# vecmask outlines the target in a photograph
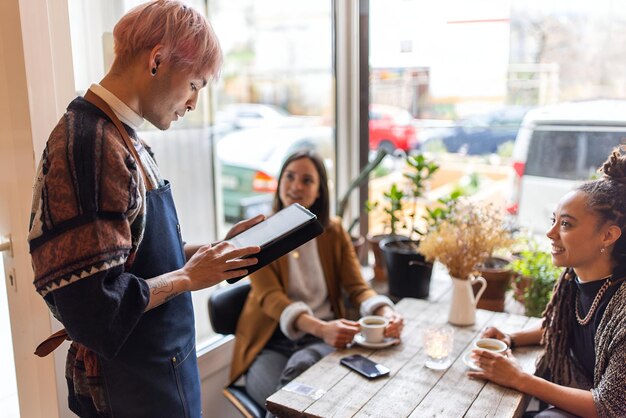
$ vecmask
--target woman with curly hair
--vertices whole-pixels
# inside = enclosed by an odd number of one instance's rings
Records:
[[[512,357],[476,349],[472,355],[482,372],[470,372],[468,376],[484,378],[533,396],[554,406],[539,413],[537,417],[568,417],[573,416],[596,417],[626,417],[626,287],[623,283],[626,276],[626,159],[625,147],[615,149],[599,171],[603,173],[602,178],[584,183],[561,199],[553,216],[552,228],[546,233],[552,244],[551,254],[554,265],[565,268],[555,287],[553,296],[544,313],[543,320],[539,327],[510,334],[506,334],[495,328],[488,328],[482,335],[503,340],[512,348],[525,345],[540,344],[546,348],[539,365],[542,377],[524,372]]]

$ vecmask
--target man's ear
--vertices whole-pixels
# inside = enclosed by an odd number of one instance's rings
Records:
[[[163,45],[157,44],[150,52],[148,56],[148,62],[149,70],[158,69],[159,65],[161,64],[163,55],[164,49]]]

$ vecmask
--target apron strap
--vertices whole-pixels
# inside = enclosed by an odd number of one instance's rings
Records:
[[[34,353],[36,355],[40,357],[45,357],[57,348],[66,340],[71,340],[65,329],[61,329],[50,336],[48,338],[38,345]]]
[[[83,98],[97,107],[107,115],[115,125],[123,139],[129,151],[137,163],[141,171],[147,190],[153,190],[154,188],[149,178],[138,154],[125,128],[123,127],[121,122],[107,103],[100,97],[92,91],[89,88]]]

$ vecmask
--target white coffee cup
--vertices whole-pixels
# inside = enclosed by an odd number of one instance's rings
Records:
[[[374,315],[370,316],[365,316],[360,319],[359,322],[361,333],[365,341],[369,343],[381,343],[384,339],[384,331],[389,323],[388,319],[382,316],[377,316]]]
[[[482,338],[477,340],[473,344],[473,348],[480,349],[496,353],[503,353],[508,349],[508,345],[504,342],[500,340],[491,338]]]

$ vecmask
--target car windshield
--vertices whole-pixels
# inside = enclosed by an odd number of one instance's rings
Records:
[[[612,149],[619,144],[626,135],[626,129],[608,132],[599,131],[565,130],[561,131],[551,130],[537,130],[532,134],[525,170],[526,175],[575,180],[584,180],[591,177],[606,159]]]

